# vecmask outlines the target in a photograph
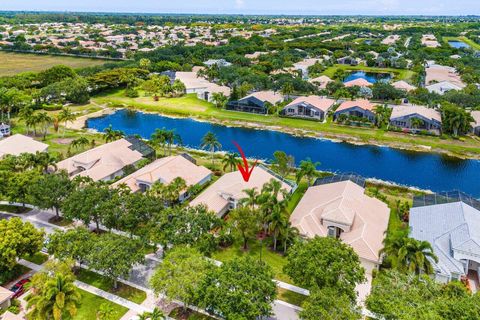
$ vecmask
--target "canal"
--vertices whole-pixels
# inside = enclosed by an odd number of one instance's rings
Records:
[[[437,191],[461,190],[478,198],[480,194],[479,186],[480,178],[480,160],[464,160],[434,153],[428,153],[405,151],[391,148],[366,145],[356,145],[306,137],[299,137],[275,131],[230,127],[180,118],[170,118],[155,114],[148,114],[125,110],[120,110],[115,113],[98,118],[89,119],[86,126],[101,132],[110,125],[115,129],[124,131],[128,135],[139,134],[144,138],[148,139],[156,128],[174,129],[182,138],[184,145],[193,148],[200,148],[201,140],[204,134],[210,131],[215,133],[223,147],[222,151],[237,151],[231,141],[239,142],[248,157],[269,160],[275,151],[281,150],[293,156],[297,162],[307,158],[321,162],[320,170],[336,172],[353,172],[368,178],[375,178],[408,186],[412,186]]]

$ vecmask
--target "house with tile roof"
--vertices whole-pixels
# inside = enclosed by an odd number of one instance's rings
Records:
[[[373,86],[373,83],[370,82],[365,79],[361,78],[359,78],[345,82],[344,83],[345,87],[352,87],[356,86],[361,87],[369,87]]]
[[[334,116],[334,120],[336,120],[342,115],[349,117],[367,118],[370,121],[374,121],[375,117],[375,113],[374,111],[377,104],[373,103],[368,100],[362,99],[346,101],[340,103],[339,107],[335,111]]]
[[[307,80],[309,81],[309,82],[315,85],[320,89],[326,89],[328,83],[333,82],[333,81],[330,77],[323,75],[319,76],[319,77]]]
[[[471,115],[475,121],[471,123],[472,127],[472,130],[475,135],[480,136],[480,111],[473,111],[472,110]]]
[[[89,177],[95,181],[109,181],[124,174],[124,169],[128,166],[133,166],[143,159],[152,155],[153,150],[143,142],[134,138],[128,137],[111,142],[89,150],[59,162],[57,165],[58,170],[65,170],[71,178],[78,176]]]
[[[387,205],[378,199],[365,195],[364,180],[358,179],[354,176],[345,176],[338,179],[317,179],[314,185],[308,189],[293,212],[290,218],[293,227],[297,228],[302,236],[306,238],[323,237],[334,237],[351,246],[358,255],[367,275],[367,283],[362,285],[358,289],[361,299],[365,298],[370,290],[372,271],[378,268],[382,261],[380,252],[383,247],[382,243],[388,226],[390,211]]]
[[[174,80],[179,80],[185,85],[187,94],[195,93],[199,99],[205,100],[211,102],[212,102],[213,98],[213,93],[221,93],[228,97],[229,97],[231,93],[231,89],[229,87],[220,85],[209,81],[202,77],[198,76],[197,71],[202,68],[194,68],[192,72],[176,72]]]
[[[16,134],[11,136],[4,138],[0,140],[0,159],[7,155],[19,156],[21,154],[25,153],[34,154],[38,152],[46,152],[49,146],[30,137],[20,134]]]
[[[391,84],[394,88],[408,92],[412,91],[418,88],[416,88],[416,87],[403,80],[400,80],[392,83]]]
[[[223,217],[231,210],[236,208],[241,200],[247,197],[245,190],[248,189],[256,189],[260,192],[263,186],[268,183],[273,179],[281,182],[282,188],[288,192],[293,192],[297,186],[279,178],[272,172],[260,165],[255,167],[251,176],[248,182],[244,181],[243,177],[239,171],[227,173],[221,177],[211,185],[198,196],[190,202],[190,206],[204,205],[210,210],[217,214],[218,217]]]
[[[11,300],[14,294],[15,293],[5,288],[0,286],[0,309],[5,309],[9,307],[11,302]]]
[[[282,115],[290,117],[305,118],[314,120],[323,121],[326,117],[328,111],[336,104],[335,100],[324,97],[316,96],[307,96],[305,97],[299,97],[284,107],[282,111]]]
[[[268,106],[274,106],[284,101],[285,99],[281,93],[269,90],[266,91],[260,91],[252,93],[243,98],[236,101],[231,101],[227,104],[226,109],[231,110],[245,112],[261,114],[268,114]]]
[[[188,188],[195,186],[202,186],[206,184],[211,180],[212,172],[208,169],[202,166],[198,166],[191,157],[184,155],[178,155],[158,159],[135,172],[112,184],[113,188],[124,184],[133,192],[144,192],[151,188],[154,183],[159,183],[167,185],[177,178],[182,178],[186,183],[188,189],[181,193],[179,200],[184,201],[189,197]]]
[[[440,112],[434,109],[423,106],[415,105],[396,105],[392,107],[392,113],[390,119],[390,125],[396,127],[401,128],[409,132],[428,131],[435,134],[440,134],[442,125],[442,118]]]
[[[415,197],[409,216],[410,236],[418,240],[430,242],[434,252],[438,259],[438,262],[430,260],[434,268],[436,281],[444,283],[454,280],[459,280],[463,277],[468,279],[472,290],[477,291],[479,287],[478,278],[480,270],[480,201],[458,191],[440,193]]]

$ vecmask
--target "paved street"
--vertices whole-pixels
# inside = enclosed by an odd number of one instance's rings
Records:
[[[135,266],[132,270],[129,278],[125,282],[149,292],[148,283],[149,279],[153,275],[155,268],[161,261],[153,255],[147,255],[144,264]],[[5,213],[0,213],[0,219],[5,218],[9,218],[13,216],[17,216],[31,223],[38,228],[43,228],[47,234],[52,233],[56,228],[63,229],[64,228],[48,223],[49,218],[54,217],[53,213],[36,209],[34,209],[30,212],[25,214],[17,215]],[[274,315],[268,319],[271,320],[299,320],[298,313],[300,309],[297,307],[278,300],[274,302],[273,309]],[[285,288],[285,285],[282,284],[281,286]],[[291,286],[292,287],[295,291],[295,286]]]

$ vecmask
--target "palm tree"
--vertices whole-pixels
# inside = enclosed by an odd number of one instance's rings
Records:
[[[379,105],[374,108],[375,115],[375,123],[378,128],[386,127],[388,128],[392,111],[392,109],[385,105]]]
[[[286,216],[285,212],[281,206],[275,206],[271,214],[268,219],[268,228],[270,233],[273,237],[273,250],[276,251],[277,247],[278,238],[281,232],[283,225],[285,225],[288,220],[287,216]]]
[[[227,153],[222,160],[222,164],[224,164],[223,169],[225,171],[227,167],[230,167],[230,171],[232,172],[236,170],[235,169],[240,162],[239,156],[238,153]]]
[[[215,105],[217,108],[222,109],[225,107],[228,101],[228,97],[226,97],[223,93],[219,92],[221,93],[213,93],[212,96],[212,101]]]
[[[415,239],[411,238],[406,238],[406,242],[400,249],[398,252],[398,261],[400,261],[402,269],[419,274],[423,271],[427,274],[432,274],[434,270],[430,259],[438,263],[438,259],[433,252],[433,249],[430,243],[426,241],[419,241]]]
[[[294,89],[292,83],[288,82],[284,84],[285,85],[281,88],[281,92],[285,97],[286,95],[286,100],[288,100],[290,99],[290,95],[293,93]]]
[[[288,244],[291,244],[295,242],[299,237],[299,230],[291,225],[291,222],[287,219],[285,224],[282,225],[280,231],[280,237],[283,243],[283,251],[284,255],[286,253]]]
[[[438,259],[434,254],[430,243],[424,241],[420,241],[408,237],[408,229],[391,234],[383,240],[384,248],[379,252],[386,254],[393,267],[399,270],[414,272],[418,274],[422,271],[428,274],[433,273],[433,267],[429,258],[436,262]]]
[[[169,153],[171,156],[172,152],[172,146],[176,140],[178,144],[181,144],[182,139],[181,139],[180,135],[175,132],[175,130],[165,130],[164,133],[164,138],[169,150]]]
[[[68,122],[72,122],[78,117],[68,108],[62,108],[62,110],[59,115],[59,121],[63,121],[64,123],[64,127],[63,131],[62,136],[64,136],[67,126]]]
[[[81,137],[76,139],[71,142],[70,147],[77,149],[79,148],[83,148],[89,145],[90,143],[90,141],[85,137]]]
[[[29,106],[24,106],[19,112],[19,118],[24,121],[26,128],[26,133],[28,136],[30,129],[32,122],[32,117],[34,113],[34,109]]]
[[[104,304],[101,304],[97,312],[97,320],[114,320],[118,318],[117,312],[116,311],[111,304],[106,303],[102,303]]]
[[[37,152],[34,157],[35,165],[36,167],[44,172],[48,172],[48,169],[52,167],[55,171],[58,169],[57,164],[58,160],[56,157],[49,153],[43,152]]]
[[[163,313],[159,308],[155,307],[152,312],[144,312],[143,314],[139,315],[139,320],[161,320],[165,319],[165,317]]]
[[[209,149],[211,153],[212,164],[214,165],[214,155],[215,149],[221,149],[222,147],[216,136],[213,132],[207,132],[203,138],[202,139],[201,147]]]
[[[53,121],[53,119],[45,112],[41,112],[36,115],[38,123],[40,124],[43,129],[43,140],[45,140],[48,132],[48,128]]]
[[[424,121],[422,119],[414,117],[410,121],[410,125],[411,123],[412,128],[417,129],[423,126],[424,125]]]
[[[151,136],[151,139],[150,139],[152,143],[157,144],[163,149],[164,156],[166,156],[167,133],[167,131],[165,128],[161,129],[157,128]]]
[[[298,184],[302,179],[303,177],[307,177],[308,182],[308,186],[310,187],[313,179],[317,174],[317,167],[320,166],[320,162],[315,162],[315,163],[309,158],[305,159],[307,160],[302,160],[300,164],[299,170],[297,172],[296,179]]]
[[[242,199],[241,202],[242,205],[249,206],[253,210],[257,204],[259,199],[259,195],[260,195],[256,188],[252,188],[250,189],[246,189],[242,191],[247,195],[247,197]]]
[[[28,300],[27,308],[32,309],[31,314],[33,319],[48,319],[61,320],[66,312],[72,317],[76,316],[77,308],[80,302],[80,295],[74,284],[74,280],[72,276],[66,276],[60,273],[56,273],[52,278],[47,280],[42,288],[35,288],[34,292]]]
[[[104,129],[104,138],[107,143],[115,141],[125,137],[125,133],[122,131],[118,130],[114,130],[112,129],[112,125],[110,125],[110,126]]]

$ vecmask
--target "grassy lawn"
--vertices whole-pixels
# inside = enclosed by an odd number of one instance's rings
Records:
[[[108,104],[112,106],[128,106],[145,112],[156,112],[169,115],[195,118],[213,121],[220,124],[236,126],[243,125],[266,127],[276,130],[280,129],[286,132],[302,136],[316,136],[360,143],[373,144],[379,144],[422,151],[429,150],[436,152],[448,152],[455,155],[467,157],[480,155],[480,142],[470,137],[459,139],[412,135],[402,133],[390,132],[373,128],[363,128],[338,125],[330,122],[324,123],[299,119],[281,117],[272,115],[268,116],[219,109],[207,102],[200,100],[194,95],[189,95],[179,98],[165,99],[155,102],[151,97],[134,99],[125,97],[122,90],[114,93],[91,99],[95,104]],[[375,68],[379,71],[384,70],[390,73],[390,69],[383,69]],[[401,72],[401,70],[391,69]],[[409,72],[407,69],[402,71]]]
[[[32,210],[31,208],[19,206],[9,205],[2,204],[1,206],[0,204],[0,212],[4,212],[11,213],[19,214],[26,213]]]
[[[94,141],[96,146],[104,143],[103,137],[101,134],[97,134],[83,131],[68,130],[64,133],[62,128],[60,128],[59,132],[54,132],[53,128],[50,128],[49,132],[44,140],[38,131],[36,137],[35,135],[35,139],[41,142],[45,143],[49,145],[49,152],[53,153],[62,154],[65,158],[68,152],[71,141],[80,137],[87,137],[90,141]],[[19,121],[14,121],[14,124],[12,128],[12,133],[15,134],[19,133],[20,134],[26,135],[26,129],[23,123]],[[85,150],[79,150],[73,149],[69,151],[73,154],[81,152]],[[91,147],[89,145],[88,149]]]
[[[360,65],[358,66],[342,65],[337,64],[333,66],[326,69],[323,74],[333,79],[336,71],[342,69],[345,71],[355,71],[359,70],[367,72],[378,73],[393,73],[395,76],[395,80],[404,80],[408,81],[412,79],[415,74],[413,71],[404,69],[386,68],[381,68],[371,67]]]
[[[78,280],[86,283],[131,301],[140,304],[146,299],[146,293],[143,291],[124,284],[119,282],[117,291],[113,289],[113,285],[111,281],[105,277],[94,272],[84,269],[80,269],[76,275]]]
[[[213,254],[211,258],[224,262],[231,260],[237,257],[240,257],[248,255],[249,256],[256,259],[260,259],[260,250],[261,246],[259,241],[249,241],[248,251],[244,251],[240,244],[236,243],[230,247],[221,249]],[[286,282],[291,283],[293,282],[287,275],[283,273],[283,268],[286,263],[286,259],[283,255],[274,252],[267,248],[266,244],[264,243],[262,251],[262,260],[266,262],[273,270],[275,279]]]
[[[32,270],[22,265],[16,264],[13,269],[9,271],[4,271],[0,272],[0,285],[4,285],[10,282],[31,271]]]
[[[65,65],[74,68],[81,68],[105,64],[107,60],[72,57],[62,56],[42,55],[18,53],[0,51],[0,61],[3,61],[0,65],[0,76],[8,76],[23,72],[38,72],[52,67],[58,65]]]
[[[31,256],[25,257],[24,259],[38,265],[42,265],[44,263],[48,260],[48,255],[44,254],[45,253],[38,252]]]
[[[463,42],[467,44],[472,48],[476,50],[480,50],[480,44],[479,44],[468,38],[464,36],[460,36],[458,37],[443,37],[443,41],[448,44],[448,41],[459,41]]]
[[[208,316],[188,309],[186,313],[184,313],[182,309],[178,308],[172,311],[169,315],[170,317],[174,319],[185,320],[206,320],[215,319],[213,318]]]
[[[288,205],[288,207],[287,209],[290,214],[293,213],[294,210],[300,201],[306,191],[308,187],[308,184],[305,182],[300,182],[298,186],[296,191],[293,194]]]
[[[83,290],[79,289],[81,296],[81,304],[77,311],[77,315],[72,320],[88,320],[97,319],[96,315],[98,310],[102,304],[106,304],[111,306],[114,311],[115,315],[110,319],[121,319],[124,314],[128,311],[128,309],[98,296],[92,294]]]
[[[55,225],[62,227],[66,227],[71,225],[73,222],[70,220],[65,219],[62,217],[59,218],[55,217],[51,217],[48,222]]]
[[[308,297],[304,295],[288,290],[278,287],[277,288],[277,299],[280,300],[284,301],[297,306],[302,306],[303,303]]]

